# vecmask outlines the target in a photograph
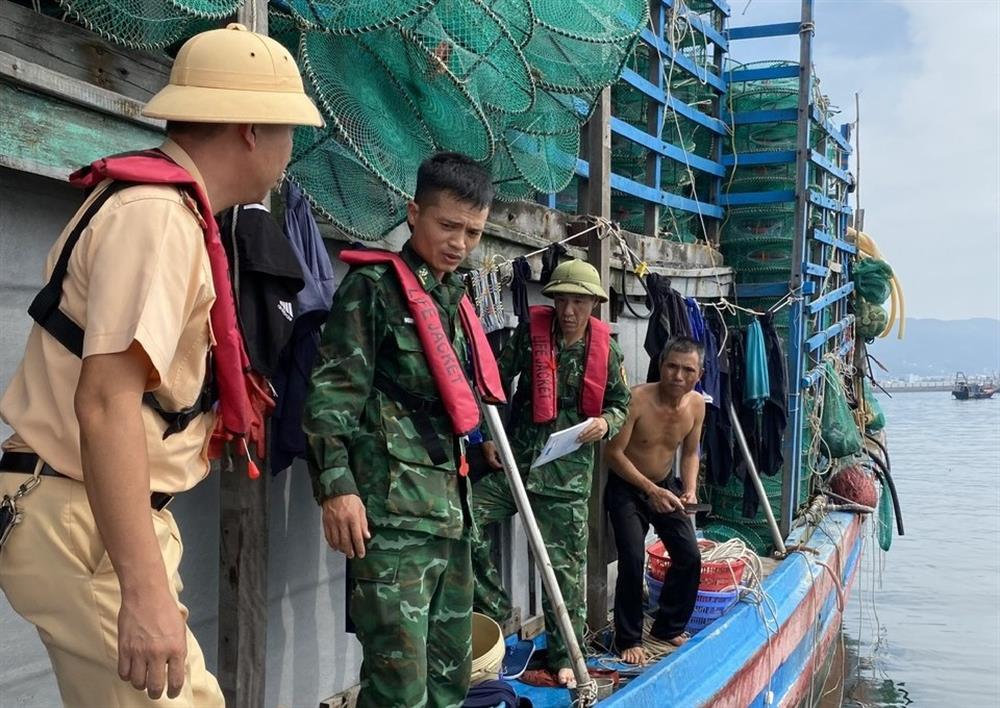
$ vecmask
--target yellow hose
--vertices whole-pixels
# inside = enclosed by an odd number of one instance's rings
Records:
[[[894,271],[890,283],[891,288],[890,295],[890,309],[886,327],[878,337],[882,338],[887,337],[898,320],[899,324],[897,339],[903,339],[905,332],[905,301],[901,284]],[[853,238],[862,256],[881,260],[885,260],[874,240],[870,235],[864,232],[859,232],[852,227],[848,227],[847,234],[849,238]]]

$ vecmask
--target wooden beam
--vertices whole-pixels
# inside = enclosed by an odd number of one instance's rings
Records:
[[[603,463],[604,443],[600,443],[595,465],[589,507],[589,528],[587,562],[587,624],[594,629],[607,625],[608,595],[607,570],[610,546],[607,520],[603,503],[603,492],[607,477],[607,469]],[[608,218],[611,212],[610,171],[611,134],[610,127],[610,89],[604,89],[598,97],[597,105],[587,126],[587,148],[589,164],[589,174],[586,186],[588,214]],[[588,244],[588,261],[596,267],[604,284],[610,285],[611,260],[610,241],[597,239],[595,233]],[[596,314],[604,321],[610,321],[610,308],[608,302],[600,305]]]
[[[264,460],[256,460],[261,475],[259,479],[249,479],[246,473],[246,458],[237,454],[232,458],[236,471],[222,477],[220,495],[220,548],[218,678],[228,708],[264,708],[265,694],[268,602],[268,490],[270,473]],[[263,0],[246,0],[237,13],[237,20],[258,33],[268,34],[267,3]],[[271,432],[269,424],[266,437],[270,442]],[[238,283],[235,301],[239,302]]]
[[[0,50],[0,78],[6,79],[10,82],[114,117],[121,118],[156,129],[163,129],[165,121],[143,117],[141,113],[144,103],[75,78],[68,77],[55,71]]]
[[[37,13],[30,9],[5,0],[0,0],[0,50],[23,60],[58,73],[68,79],[73,79],[143,102],[167,83],[170,69],[170,59],[164,53],[150,53],[126,49],[105,40],[95,33],[73,24]]]
[[[72,171],[105,155],[154,146],[163,138],[159,132],[147,126],[51,98],[0,79],[0,160],[2,166],[64,181]]]

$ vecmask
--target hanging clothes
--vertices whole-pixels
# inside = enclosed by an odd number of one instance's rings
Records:
[[[711,484],[722,486],[728,482],[733,472],[734,464],[733,450],[734,442],[732,423],[728,413],[729,403],[731,399],[728,345],[730,341],[727,335],[725,322],[717,311],[709,310],[706,320],[709,345],[706,349],[706,371],[703,380],[706,384],[706,391],[713,399],[707,405],[704,425],[703,446],[707,481]],[[727,347],[719,353],[719,346],[725,340]]]
[[[220,221],[220,232],[228,260],[237,300],[237,311],[251,368],[269,378],[273,375],[281,353],[292,335],[295,320],[299,309],[297,297],[305,284],[300,263],[288,240],[268,210],[261,203],[234,207],[224,212]]]
[[[710,345],[710,331],[706,324],[699,304],[693,297],[687,297],[685,302],[691,334],[691,338],[701,344],[705,353],[703,360],[703,374],[696,386],[696,390],[706,396],[706,403],[718,396],[718,376],[716,356],[709,357]],[[711,392],[707,390],[706,382],[713,388]],[[708,381],[710,375],[712,380]],[[714,349],[714,342],[711,348]]]
[[[290,340],[281,355],[272,380],[277,396],[277,404],[272,419],[271,471],[275,474],[291,465],[295,457],[305,458],[307,450],[306,438],[302,428],[302,418],[312,369],[319,346],[320,330],[327,319],[335,287],[334,271],[324,242],[314,219],[309,205],[301,191],[292,181],[286,180],[283,192],[285,201],[284,234],[298,258],[305,283],[297,298],[298,313]]]
[[[510,285],[513,311],[520,323],[528,321],[529,313],[529,305],[527,289],[527,285],[531,277],[530,265],[525,257],[521,256],[514,259],[512,266],[512,281]]]
[[[659,382],[659,358],[663,348],[670,337],[681,335],[690,337],[691,331],[687,308],[683,297],[671,287],[669,278],[655,273],[646,275],[647,295],[646,307],[651,310],[644,344],[644,348],[650,358],[646,382]]]
[[[755,319],[747,328],[745,344],[746,349],[745,353],[746,357],[743,396],[743,404],[759,412],[770,394],[767,358],[762,329],[759,320]]]
[[[543,287],[551,280],[552,274],[555,269],[559,264],[568,254],[566,247],[559,243],[553,243],[545,249],[542,255],[542,269],[540,279],[540,283]]]
[[[766,397],[761,400],[759,409],[744,405],[740,417],[746,431],[750,448],[759,474],[763,476],[774,476],[780,472],[784,461],[783,452],[783,439],[787,423],[787,376],[785,355],[778,335],[774,327],[772,314],[760,315],[756,322],[760,330],[761,345],[764,349],[764,365],[768,383]],[[749,519],[756,516],[760,500],[749,476],[744,473],[743,515]]]

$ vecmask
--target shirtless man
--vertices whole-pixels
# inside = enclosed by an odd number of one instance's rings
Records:
[[[699,442],[706,408],[702,395],[692,390],[702,375],[704,351],[700,343],[685,337],[674,337],[666,343],[660,357],[660,382],[634,386],[627,422],[606,447],[606,461],[611,471],[604,500],[612,522],[618,553],[618,574],[614,609],[615,645],[625,663],[642,664],[647,658],[642,646],[643,614],[642,592],[646,533],[651,524],[669,553],[671,564],[664,583],[651,633],[654,638],[680,647],[689,637],[683,632],[695,605],[700,578],[701,559],[694,531],[684,506],[697,504],[696,489],[699,466]],[[676,450],[682,446],[680,489],[671,473]]]

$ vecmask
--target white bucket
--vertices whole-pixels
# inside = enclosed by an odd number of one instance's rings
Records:
[[[505,653],[505,644],[501,628],[494,620],[482,614],[473,613],[472,642],[472,666],[471,685],[476,685],[487,680],[495,680],[499,678]]]

